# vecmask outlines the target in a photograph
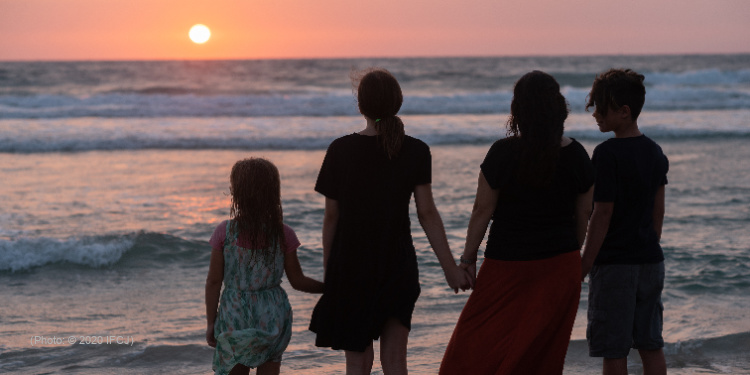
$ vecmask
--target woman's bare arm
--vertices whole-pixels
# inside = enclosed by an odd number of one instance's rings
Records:
[[[447,281],[450,287],[457,293],[458,289],[465,290],[471,287],[472,281],[470,275],[455,264],[455,260],[450,250],[441,217],[434,203],[430,184],[424,184],[415,186],[414,194],[417,210],[418,217],[432,248],[435,253],[444,272]]]
[[[325,197],[325,210],[323,223],[322,246],[323,246],[324,260],[323,266],[325,271],[336,231],[339,217],[339,209],[337,200]]]

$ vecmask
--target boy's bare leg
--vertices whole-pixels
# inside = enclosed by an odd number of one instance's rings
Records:
[[[372,369],[374,358],[373,346],[371,345],[363,352],[349,351],[345,351],[346,363],[346,375],[369,375]]]
[[[622,358],[604,358],[603,363],[603,375],[628,375],[627,366],[627,356]]]
[[[667,372],[666,367],[666,363],[664,354],[663,349],[659,349],[655,350],[638,350],[643,364],[644,375],[666,375]]]
[[[409,331],[406,327],[402,325],[398,319],[392,318],[385,323],[381,337],[380,358],[383,371],[385,375],[405,375],[408,373],[407,366],[407,347]]]

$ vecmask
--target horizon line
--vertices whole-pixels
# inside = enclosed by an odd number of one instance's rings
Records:
[[[86,59],[72,58],[68,59],[52,58],[42,58],[36,59],[24,58],[12,59],[0,58],[0,62],[4,63],[27,62],[135,62],[200,61],[263,61],[286,60],[357,60],[380,59],[388,60],[403,59],[440,59],[463,58],[524,58],[528,57],[543,58],[572,57],[611,57],[626,56],[637,57],[642,56],[646,57],[671,56],[709,56],[750,55],[750,51],[746,52],[688,52],[680,53],[676,52],[654,53],[630,53],[568,54],[530,54],[482,55],[478,54],[454,55],[434,55],[394,56],[352,56],[288,57],[237,57],[215,58],[178,58],[94,58]]]

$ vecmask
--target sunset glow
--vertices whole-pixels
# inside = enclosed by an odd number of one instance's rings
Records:
[[[275,58],[564,55],[613,54],[750,53],[747,19],[750,15],[750,0],[684,0],[678,8],[668,1],[634,0],[624,7],[621,1],[605,0],[594,2],[563,2],[547,0],[478,0],[471,2],[456,0],[434,0],[428,8],[421,2],[405,2],[401,0],[384,0],[376,6],[368,2],[329,0],[302,2],[287,0],[264,2],[221,0],[209,2],[193,0],[113,0],[107,1],[85,0],[54,0],[11,0],[0,3],[0,60],[124,60],[147,59],[242,59]],[[187,27],[198,22],[210,26],[210,40],[195,48],[200,39],[186,38]]]

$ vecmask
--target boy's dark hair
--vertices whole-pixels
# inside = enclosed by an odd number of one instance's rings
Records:
[[[638,117],[645,102],[645,87],[643,83],[645,77],[630,69],[611,69],[601,74],[596,76],[591,90],[588,96],[588,101],[586,105],[586,110],[593,106],[597,108],[594,110],[604,117],[610,108],[616,110],[626,105],[630,108],[631,118],[634,122]]]

